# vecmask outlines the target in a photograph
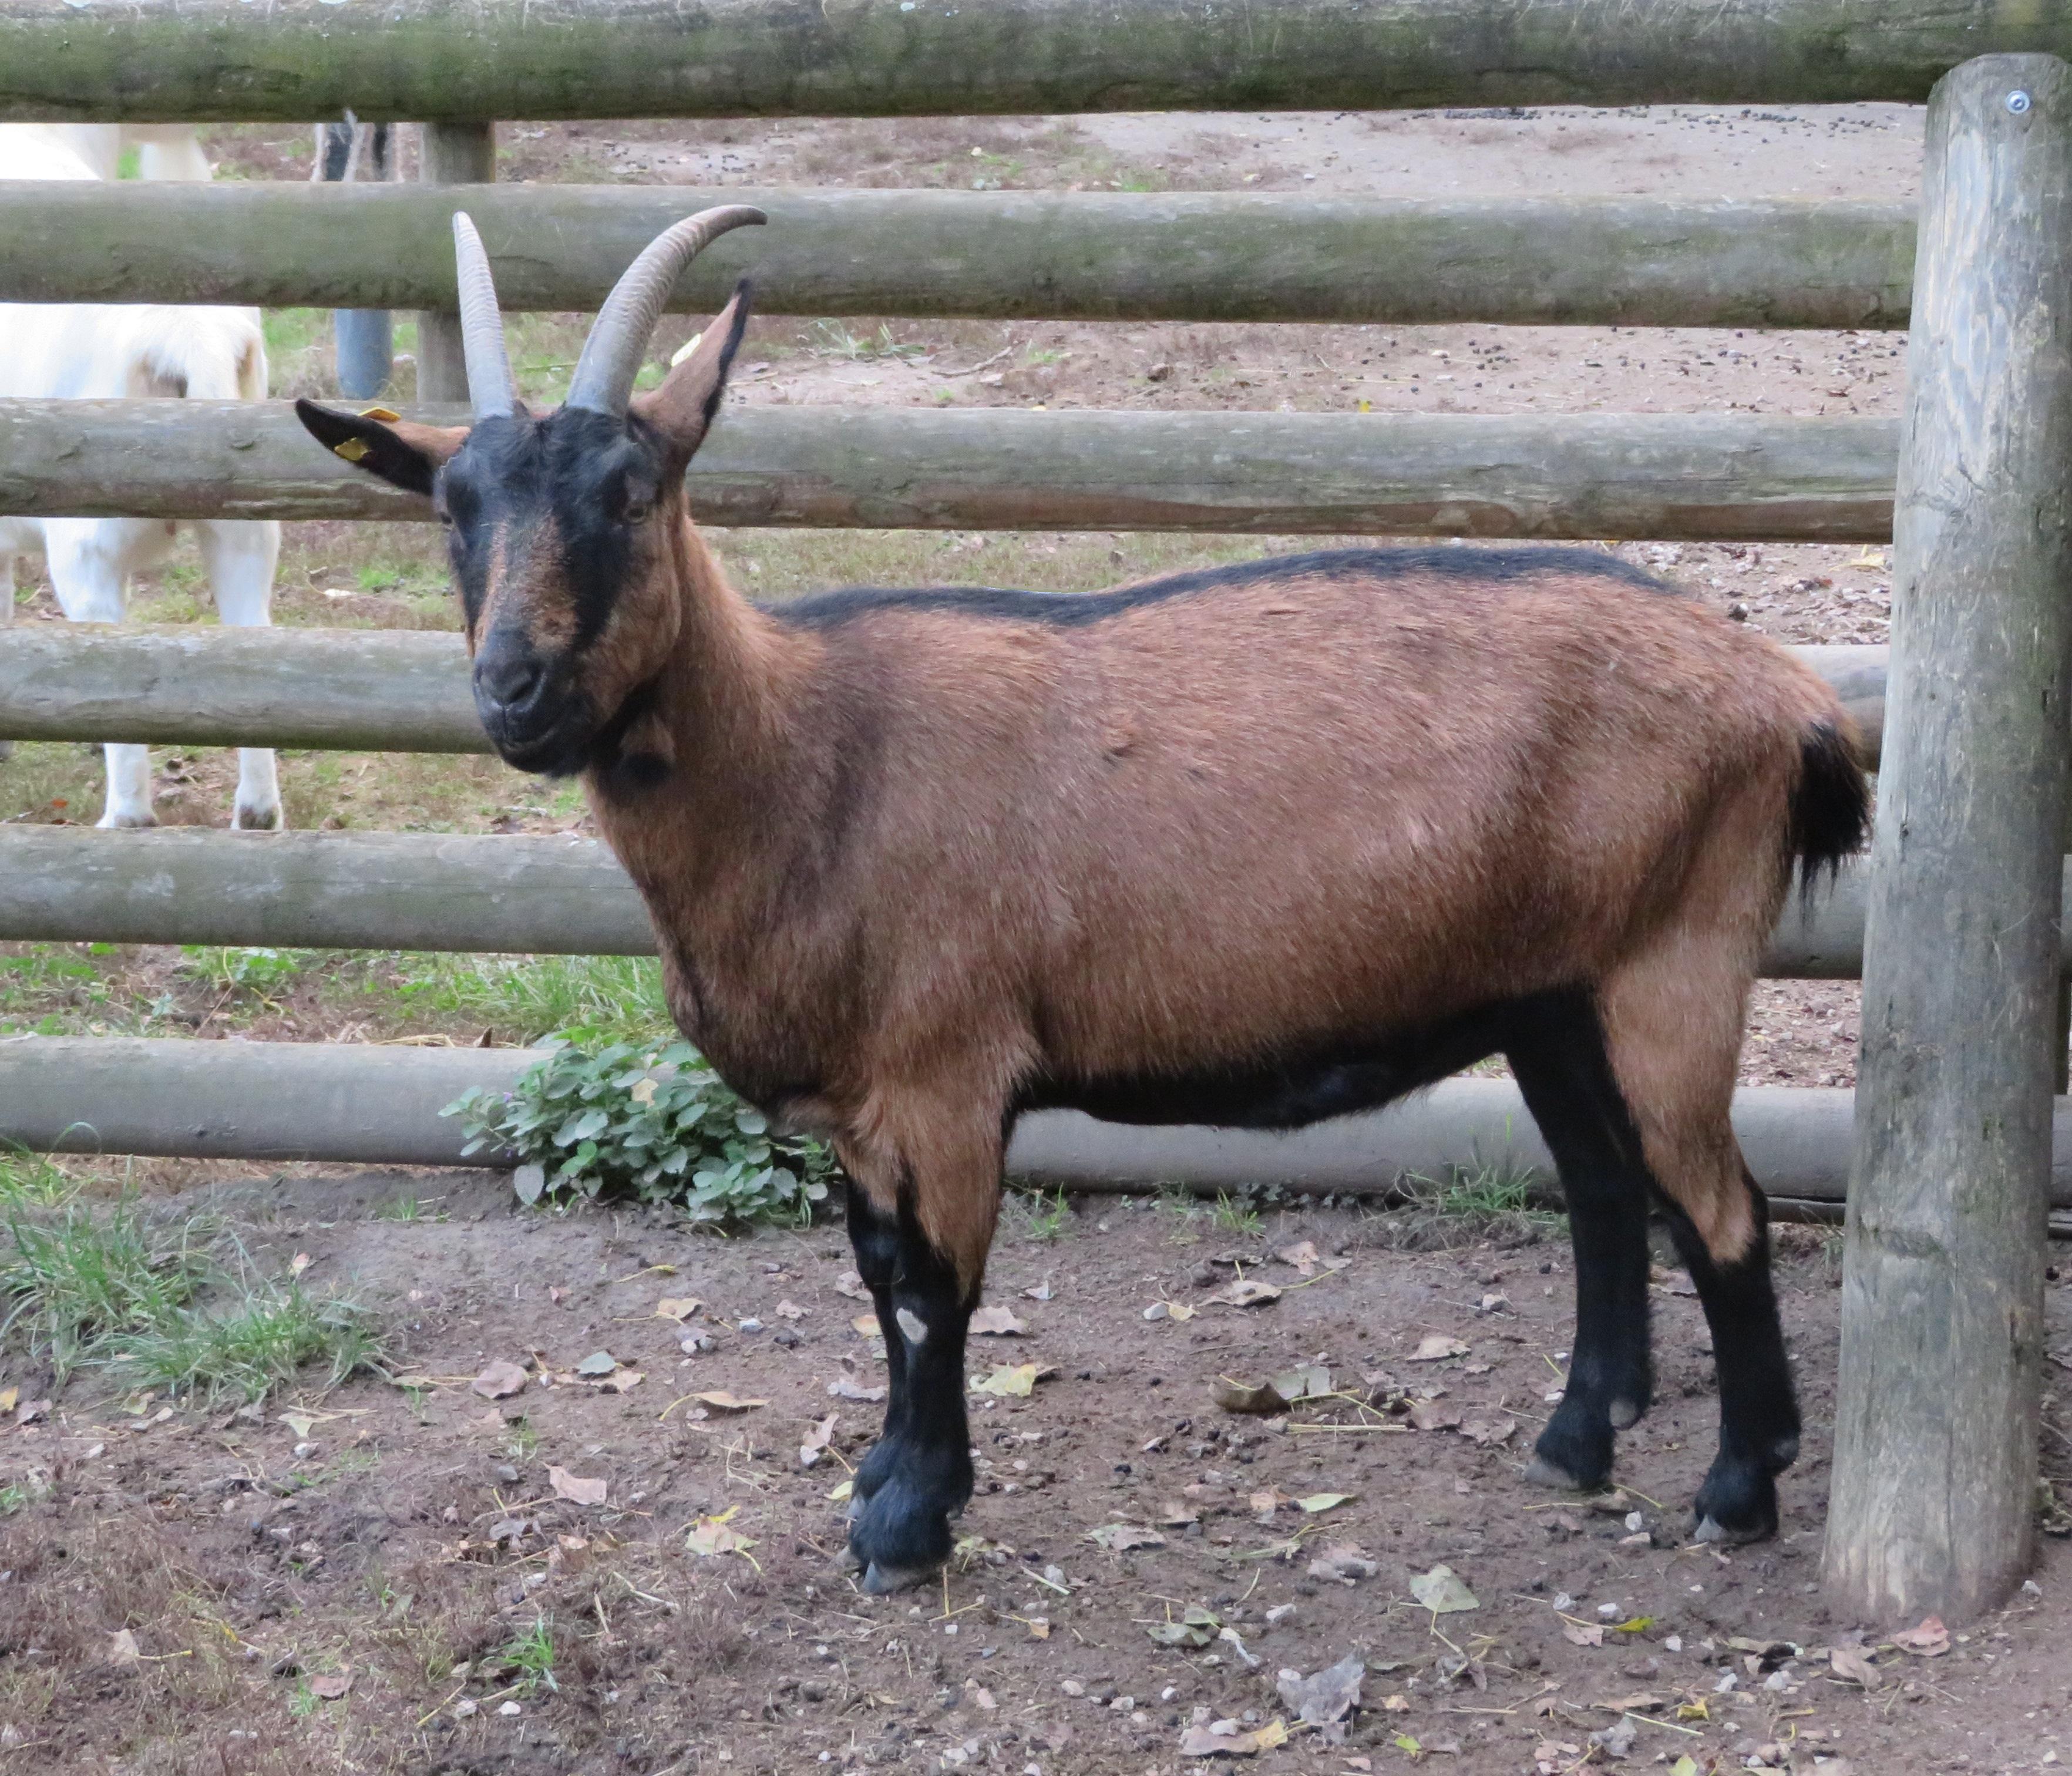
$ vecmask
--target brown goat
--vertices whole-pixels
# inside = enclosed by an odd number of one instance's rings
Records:
[[[849,590],[763,608],[736,594],[685,513],[683,474],[714,416],[746,316],[741,291],[655,393],[628,396],[661,296],[702,239],[757,215],[733,209],[679,224],[630,269],[598,323],[563,409],[535,417],[516,402],[479,245],[458,218],[475,426],[451,433],[301,406],[314,436],[394,483],[431,494],[449,529],[485,726],[520,769],[582,773],[597,820],[653,914],[675,1021],[745,1097],[832,1142],[851,1177],[850,1231],[887,1341],[891,1393],[884,1437],[857,1474],[850,1547],[874,1590],[909,1581],[939,1564],[971,1486],[962,1352],[997,1215],[1005,1141],[1022,1111],[1066,1104],[1116,1120],[1286,1128],[1379,1104],[1503,1052],[1560,1166],[1578,1260],[1578,1330],[1568,1392],[1537,1447],[1540,1478],[1594,1487],[1610,1473],[1614,1434],[1649,1403],[1646,1215],[1658,1206],[1690,1266],[1713,1330],[1721,1388],[1720,1451],[1696,1503],[1704,1536],[1767,1535],[1799,1428],[1770,1281],[1765,1201],[1746,1172],[1728,1118],[1749,986],[1799,858],[1809,874],[1860,843],[1866,787],[1837,699],[1787,653],[1601,553],[1552,549],[1363,550],[1289,557],[1073,596],[980,590]]]

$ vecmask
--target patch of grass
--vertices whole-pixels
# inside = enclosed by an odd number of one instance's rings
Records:
[[[666,1039],[672,1030],[663,1003],[660,962],[650,958],[619,956],[502,956],[419,954],[404,958],[399,992],[438,1013],[477,1019],[524,1042],[580,1028],[613,1042]]]
[[[439,1198],[421,1199],[411,1191],[380,1207],[375,1212],[373,1219],[404,1223],[426,1221],[444,1222],[448,1216],[433,1207]]]
[[[1413,1174],[1404,1181],[1405,1190],[1419,1203],[1442,1215],[1485,1223],[1510,1216],[1537,1214],[1549,1220],[1558,1218],[1538,1205],[1544,1193],[1537,1171],[1507,1158],[1494,1163],[1480,1161],[1449,1166],[1440,1178]]]
[[[154,1215],[129,1194],[99,1212],[77,1190],[31,1177],[23,1186],[0,1191],[0,1344],[12,1343],[49,1362],[60,1383],[80,1368],[101,1368],[121,1385],[212,1399],[228,1395],[257,1400],[313,1364],[323,1365],[327,1385],[379,1363],[381,1340],[352,1303],[311,1296],[296,1281],[259,1278],[211,1216],[193,1215]]]
[[[1257,1237],[1263,1231],[1263,1217],[1248,1198],[1219,1192],[1211,1214],[1215,1227],[1223,1234],[1248,1239]]]
[[[212,1400],[229,1395],[254,1400],[302,1375],[306,1367],[321,1366],[323,1387],[335,1385],[356,1373],[379,1367],[383,1341],[355,1305],[334,1298],[314,1297],[293,1283],[253,1283],[224,1312],[199,1307],[180,1312],[158,1323],[119,1333],[113,1338],[107,1362],[126,1383]]]
[[[223,993],[245,991],[266,1001],[293,981],[312,958],[310,952],[261,948],[240,948],[183,945],[179,969]]]
[[[1024,1237],[1034,1241],[1047,1243],[1055,1241],[1063,1234],[1071,1222],[1071,1208],[1062,1186],[1050,1195],[1042,1191],[1017,1192],[1013,1199],[1020,1209]]]
[[[504,1645],[500,1655],[510,1676],[512,1688],[521,1696],[532,1696],[543,1687],[553,1692],[560,1689],[554,1674],[556,1650],[550,1618],[541,1615],[526,1630]]]

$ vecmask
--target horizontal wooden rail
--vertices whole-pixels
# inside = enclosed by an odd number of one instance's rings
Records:
[[[656,940],[638,894],[607,850],[596,841],[574,838],[361,833],[243,834],[192,829],[105,833],[89,828],[18,825],[0,835],[0,939],[519,953],[655,954]],[[1854,978],[1860,971],[1864,903],[1860,876],[1851,868],[1805,906],[1794,897],[1773,939],[1764,972],[1778,978]]]
[[[444,753],[490,751],[471,702],[464,650],[458,635],[441,632],[311,629],[229,630],[191,626],[142,629],[24,622],[0,631],[0,737],[18,740],[114,741],[199,746],[261,746]],[[1885,648],[1836,644],[1794,649],[1833,684],[1857,722],[1873,769],[1882,743]]]
[[[1877,418],[1776,418],[1744,414],[1515,416],[906,409],[738,406],[726,413],[688,481],[695,516],[709,524],[934,528],[1182,530],[1233,532],[1844,541],[1889,538],[1898,422]],[[286,405],[160,401],[0,401],[0,515],[426,520],[429,504],[354,470],[313,442]],[[432,408],[424,418],[464,417]]]
[[[970,192],[553,186],[21,182],[0,184],[0,302],[200,302],[421,310],[454,302],[450,212],[464,208],[478,224],[495,265],[500,298],[510,310],[591,310],[654,234],[709,201],[753,202],[769,212],[769,228],[726,236],[699,257],[678,287],[672,306],[709,313],[752,271],[758,310],[773,314],[1213,321],[1548,323],[1899,329],[1907,323],[1914,248],[1912,212],[1906,205],[1778,201],[1686,204],[1636,199],[1478,201],[1317,199],[1276,194]]]
[[[511,1161],[495,1151],[466,1154],[460,1120],[438,1113],[468,1089],[508,1090],[540,1051],[118,1038],[0,1038],[0,1145],[73,1153],[385,1165],[500,1166]],[[1029,1114],[1017,1124],[1005,1160],[1009,1175],[1030,1183],[1102,1192],[1176,1184],[1201,1191],[1273,1184],[1301,1194],[1385,1193],[1407,1178],[1443,1178],[1451,1166],[1508,1163],[1552,1175],[1552,1166],[1514,1084],[1507,1079],[1455,1079],[1403,1104],[1281,1135],[1199,1127],[1122,1127],[1065,1111]],[[1751,1170],[1774,1200],[1840,1205],[1848,1185],[1853,1094],[1847,1089],[1755,1086],[1735,1093],[1734,1128]],[[2072,1208],[2072,1100],[2057,1100],[2053,1206]]]
[[[0,118],[307,121],[343,113],[437,120],[674,116],[1034,113],[1142,109],[1322,109],[1565,104],[1918,101],[1951,65],[1995,51],[2072,51],[2072,17],[2062,6],[1968,0],[1578,0],[1523,6],[1511,0],[1252,0],[1241,6],[1194,0],[992,0],[956,6],[885,0],[533,0],[523,6],[426,0],[347,6],[309,0],[204,0],[60,7],[46,0],[0,0]]]

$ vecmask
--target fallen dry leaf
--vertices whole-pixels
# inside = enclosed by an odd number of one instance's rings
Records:
[[[142,1656],[139,1646],[133,1631],[125,1628],[110,1634],[105,1655],[107,1663],[120,1666],[134,1664],[140,1662]]]
[[[603,1379],[598,1383],[599,1391],[625,1394],[639,1385],[644,1379],[644,1372],[621,1367]]]
[[[338,1700],[346,1695],[352,1684],[352,1673],[347,1669],[314,1676],[309,1679],[309,1688],[312,1694],[322,1700]]]
[[[1043,1282],[1025,1289],[1022,1293],[1026,1297],[1039,1301],[1048,1301],[1054,1298],[1055,1292],[1047,1277]]]
[[[1878,1688],[1885,1679],[1862,1651],[1850,1647],[1837,1646],[1831,1650],[1829,1658],[1831,1669],[1836,1677],[1857,1684],[1867,1691]]]
[[[1184,1528],[1199,1521],[1198,1513],[1191,1507],[1176,1502],[1168,1501],[1161,1505],[1157,1520],[1161,1527]]]
[[[853,1329],[867,1338],[883,1338],[883,1331],[875,1312],[856,1316],[851,1321]]]
[[[1246,1278],[1235,1281],[1204,1297],[1210,1302],[1244,1308],[1269,1303],[1278,1299],[1281,1292],[1277,1287]]]
[[[574,1503],[586,1506],[601,1506],[606,1501],[607,1482],[602,1478],[590,1478],[573,1475],[559,1466],[549,1466],[547,1473],[550,1487],[557,1496]]]
[[[680,1324],[698,1311],[703,1304],[697,1297],[665,1297],[657,1301],[654,1316],[667,1318]]]
[[[501,1399],[519,1392],[524,1388],[528,1379],[525,1371],[510,1361],[497,1361],[487,1365],[471,1384],[473,1392],[487,1399]]]
[[[1026,1326],[1008,1307],[1000,1305],[989,1305],[978,1309],[972,1314],[968,1325],[968,1331],[973,1334],[995,1336],[1019,1336],[1027,1332]]]
[[[1140,1548],[1165,1547],[1167,1540],[1155,1530],[1124,1523],[1112,1523],[1101,1525],[1088,1532],[1088,1538],[1110,1552],[1123,1552]]]
[[[768,1400],[758,1398],[742,1398],[726,1390],[716,1390],[693,1394],[690,1398],[716,1411],[730,1413],[744,1412],[767,1405]]]
[[[15,1409],[14,1418],[18,1425],[26,1425],[47,1417],[51,1404],[48,1399],[22,1401]],[[162,1423],[171,1416],[171,1408],[162,1408],[148,1422],[151,1424]]]
[[[1440,1400],[1419,1400],[1412,1404],[1408,1415],[1411,1424],[1417,1429],[1426,1431],[1452,1430],[1457,1428],[1463,1423],[1462,1409]]]
[[[1564,1638],[1573,1645],[1587,1647],[1602,1647],[1605,1630],[1601,1625],[1564,1620],[1560,1630]]]
[[[1240,1731],[1235,1720],[1218,1721],[1209,1726],[1190,1727],[1183,1731],[1179,1751],[1185,1757],[1250,1756],[1286,1743],[1288,1734],[1285,1724],[1277,1719],[1251,1731]]]
[[[865,1403],[882,1402],[886,1397],[887,1390],[884,1386],[868,1387],[860,1384],[845,1375],[828,1384],[827,1393],[832,1397]]]
[[[1333,1392],[1331,1372],[1327,1366],[1314,1364],[1300,1367],[1273,1376],[1271,1385],[1290,1404],[1326,1396]]]
[[[774,1310],[779,1317],[789,1322],[795,1322],[807,1316],[810,1310],[787,1299],[780,1299]]]
[[[1314,1241],[1305,1240],[1278,1249],[1275,1254],[1276,1258],[1292,1267],[1305,1277],[1314,1273],[1320,1262],[1319,1255]]]
[[[1470,1412],[1463,1417],[1458,1428],[1461,1434],[1481,1447],[1490,1447],[1507,1442],[1518,1430],[1518,1420],[1499,1411],[1482,1410]]]
[[[1034,1362],[1016,1365],[1000,1365],[984,1379],[970,1383],[971,1391],[1003,1397],[1026,1397],[1032,1393],[1036,1382],[1049,1371],[1041,1370]]]
[[[1416,1362],[1432,1362],[1465,1356],[1468,1354],[1469,1347],[1464,1342],[1449,1335],[1435,1333],[1424,1335],[1416,1350],[1407,1360]]]
[[[293,1255],[289,1268],[292,1276],[298,1278],[307,1270],[314,1261],[310,1253],[299,1251]]]
[[[1222,1626],[1217,1616],[1202,1606],[1190,1606],[1178,1620],[1147,1625],[1147,1634],[1161,1646],[1200,1649],[1213,1644]]]
[[[1938,1657],[1948,1653],[1951,1647],[1949,1632],[1939,1617],[1928,1616],[1914,1628],[1897,1632],[1892,1636],[1893,1643],[1904,1652],[1919,1657]]]
[[[1318,1729],[1325,1743],[1342,1743],[1346,1733],[1344,1718],[1358,1703],[1365,1668],[1365,1659],[1358,1652],[1307,1678],[1293,1669],[1279,1672],[1276,1688],[1284,1703],[1296,1712],[1301,1721]]]
[[[800,1449],[800,1457],[802,1466],[810,1467],[815,1465],[828,1448],[837,1420],[837,1415],[830,1414],[812,1425]]]
[[[305,1410],[292,1409],[279,1415],[279,1421],[286,1424],[298,1440],[306,1440],[318,1421],[316,1415]]]
[[[1408,1586],[1412,1599],[1436,1614],[1479,1609],[1479,1601],[1449,1566],[1441,1564],[1412,1579]]]
[[[1286,1412],[1290,1403],[1270,1383],[1254,1385],[1238,1381],[1228,1376],[1218,1376],[1211,1389],[1215,1403],[1224,1410],[1234,1413],[1268,1415]]]
[[[859,1272],[850,1271],[843,1273],[833,1285],[838,1293],[849,1298],[861,1301],[872,1300],[870,1292],[863,1285]]]
[[[737,1505],[716,1515],[700,1517],[686,1535],[687,1551],[702,1558],[733,1553],[746,1554],[756,1543],[730,1527],[730,1521],[740,1508]]]
[[[0,1391],[0,1415],[10,1413],[15,1409],[18,1399],[19,1392],[18,1388],[11,1386]]]
[[[608,1375],[619,1367],[618,1361],[608,1350],[601,1349],[587,1355],[576,1366],[575,1374],[586,1379],[597,1379]]]

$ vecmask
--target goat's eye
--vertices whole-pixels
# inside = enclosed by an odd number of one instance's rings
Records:
[[[628,499],[623,509],[622,521],[629,525],[639,524],[644,522],[651,514],[652,508],[652,501],[635,496]]]

